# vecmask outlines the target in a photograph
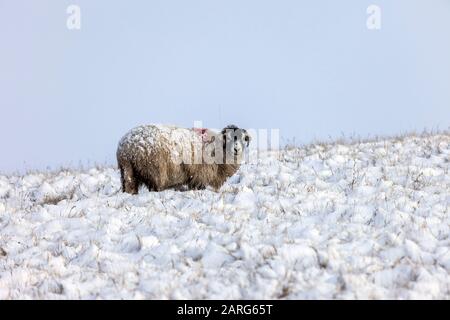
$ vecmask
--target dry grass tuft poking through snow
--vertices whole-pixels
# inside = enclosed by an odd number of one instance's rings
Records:
[[[262,299],[269,298],[305,299],[332,298],[381,299],[450,298],[450,134],[443,133],[433,135],[413,136],[368,142],[319,144],[283,150],[278,156],[270,153],[257,164],[245,164],[223,187],[218,194],[209,190],[184,192],[168,191],[156,193],[143,190],[137,197],[121,193],[118,170],[112,168],[34,173],[21,176],[0,176],[0,299],[33,298],[37,299],[184,298]]]

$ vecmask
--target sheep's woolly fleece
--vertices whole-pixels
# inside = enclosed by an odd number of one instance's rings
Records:
[[[306,299],[329,298],[383,299],[450,298],[450,173],[450,135],[446,134],[415,136],[371,142],[319,144],[285,150],[277,155],[269,153],[256,164],[246,164],[216,193],[210,190],[179,192],[170,190],[158,193],[143,190],[136,196],[120,193],[119,172],[114,168],[35,173],[22,176],[0,176],[0,299],[34,298],[43,299],[185,298],[262,299],[269,298]]]
[[[152,151],[153,148],[162,149],[167,149],[170,153],[172,161],[177,163],[181,163],[183,159],[191,159],[191,154],[187,150],[191,151],[191,148],[186,148],[186,146],[196,146],[195,151],[200,153],[202,144],[205,139],[205,135],[201,130],[203,129],[187,129],[174,126],[158,125],[150,125],[146,126],[140,126],[132,129],[120,140],[118,150],[126,153],[131,159],[135,150],[130,150],[130,148],[137,148],[141,154],[147,154]]]

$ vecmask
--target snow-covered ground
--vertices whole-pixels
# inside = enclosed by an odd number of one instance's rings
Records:
[[[118,171],[114,168],[34,173],[21,176],[0,176],[0,299],[34,298],[57,299],[160,298],[177,299],[192,298],[255,299],[276,298],[299,299],[358,298],[379,299],[450,298],[450,134],[414,136],[348,144],[338,142],[318,144],[284,150],[278,155],[269,153],[256,164],[246,164],[216,193],[210,190],[200,191],[150,193],[144,189],[136,196],[121,193]]]

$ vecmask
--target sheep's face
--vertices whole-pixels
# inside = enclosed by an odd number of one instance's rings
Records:
[[[223,144],[224,152],[226,156],[226,163],[240,163],[246,148],[248,148],[251,140],[251,138],[245,129],[241,129],[233,125],[229,125],[222,130],[223,140]]]

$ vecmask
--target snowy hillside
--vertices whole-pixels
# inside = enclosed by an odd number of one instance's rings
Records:
[[[29,174],[22,176],[0,176],[0,299],[30,298],[71,299],[88,298],[167,298],[171,299],[194,298],[254,299],[275,298],[300,299],[335,298],[379,299],[388,298],[450,298],[450,135],[446,133],[349,144],[332,143],[311,145],[282,151],[279,155],[269,154],[258,163],[245,165],[222,188],[220,192],[200,191],[151,193],[143,189],[138,196],[120,193],[119,172],[114,168]]]

